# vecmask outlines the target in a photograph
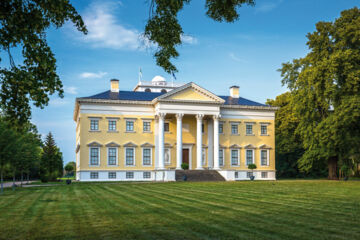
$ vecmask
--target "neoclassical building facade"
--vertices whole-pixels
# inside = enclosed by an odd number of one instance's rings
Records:
[[[217,171],[227,180],[248,180],[253,174],[256,180],[275,180],[275,130],[274,121],[276,108],[249,100],[239,96],[239,86],[231,86],[229,96],[218,96],[192,82],[185,84],[168,83],[164,78],[157,76],[151,81],[147,82],[139,82],[132,91],[125,91],[119,88],[119,80],[111,79],[110,90],[88,97],[77,98],[74,111],[74,120],[76,124],[76,179],[82,181],[175,181],[175,171],[182,168],[183,164],[188,165],[190,170],[197,170],[212,169]],[[252,171],[247,168],[252,162],[258,167]]]

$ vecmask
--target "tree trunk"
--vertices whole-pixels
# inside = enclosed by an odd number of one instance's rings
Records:
[[[328,179],[331,180],[338,180],[337,171],[337,163],[338,159],[336,155],[335,157],[330,157],[328,160]]]
[[[27,172],[27,184],[29,184],[29,172]]]
[[[15,191],[15,173],[17,172],[13,171],[13,181],[12,190]]]
[[[3,172],[1,168],[0,172],[1,178],[1,194],[3,194]]]
[[[21,171],[21,188],[23,184],[23,171]]]

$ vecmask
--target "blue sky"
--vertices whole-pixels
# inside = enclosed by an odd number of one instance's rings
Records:
[[[255,7],[245,6],[241,8],[239,21],[231,24],[214,22],[205,15],[204,0],[193,0],[190,5],[186,5],[180,15],[180,21],[184,31],[184,45],[178,48],[181,57],[174,61],[179,70],[176,81],[185,83],[192,81],[219,95],[228,95],[230,85],[240,85],[240,96],[263,103],[269,98],[274,98],[287,90],[281,86],[281,75],[277,71],[283,63],[305,55],[307,51],[306,42],[306,34],[315,30],[315,24],[319,21],[331,21],[340,16],[341,11],[359,5],[356,0],[258,0]],[[109,89],[109,79],[116,78],[120,80],[120,89],[131,90],[137,84],[139,67],[143,68],[143,80],[150,80],[156,75],[161,75],[170,80],[170,76],[157,66],[152,56],[153,50],[144,48],[144,43],[138,39],[143,30],[149,13],[149,1],[139,0],[102,0],[73,0],[72,3],[83,17],[90,33],[86,36],[79,34],[70,23],[59,29],[49,29],[48,34],[48,42],[57,59],[58,72],[64,85],[65,96],[62,100],[56,96],[51,97],[50,105],[43,109],[33,108],[32,122],[36,124],[40,133],[44,135],[51,131],[64,156],[64,163],[75,160],[75,124],[72,120],[75,98],[92,95]]]

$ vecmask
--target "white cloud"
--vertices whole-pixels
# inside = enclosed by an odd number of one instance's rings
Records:
[[[230,59],[232,59],[234,61],[239,62],[246,63],[247,61],[236,56],[234,53],[230,52],[229,55]]]
[[[104,77],[107,73],[108,72],[101,72],[101,71],[97,73],[91,72],[84,72],[80,74],[80,77],[83,78],[100,78]]]
[[[260,4],[259,5],[255,7],[255,11],[258,12],[268,12],[273,10],[274,9],[283,2],[283,0],[279,0],[277,1],[267,2]]]
[[[74,95],[78,93],[77,91],[77,87],[71,86],[66,87],[68,86],[64,86],[64,91],[65,93]]]
[[[181,41],[186,44],[197,44],[198,42],[197,38],[193,37],[189,35],[186,35],[182,34],[181,37]]]

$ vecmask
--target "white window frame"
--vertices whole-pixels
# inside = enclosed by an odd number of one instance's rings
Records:
[[[90,174],[89,178],[92,179],[99,179],[99,172],[95,172],[91,171]],[[92,178],[92,173],[97,174],[97,177],[96,178]]]
[[[261,172],[261,178],[263,179],[267,179],[268,177],[268,172]],[[264,178],[263,174],[266,175]]]
[[[237,123],[231,123],[230,126],[231,135],[239,135],[239,124]],[[233,131],[233,126],[236,126],[237,130],[237,132],[235,133],[233,133],[232,129]]]
[[[225,149],[223,148],[219,148],[219,158],[220,156],[220,150],[222,150],[222,154],[223,162],[224,163],[220,164],[220,158],[219,161],[219,166],[221,167],[225,166]]]
[[[107,147],[107,166],[111,167],[116,166],[118,166],[118,147]],[[116,150],[116,161],[115,165],[110,165],[109,162],[109,149],[111,148],[115,148]]]
[[[248,166],[247,159],[247,151],[252,151],[252,164],[256,163],[255,162],[255,153],[254,149],[245,149],[245,165]]]
[[[224,122],[219,122],[219,128],[218,126],[219,132],[219,134],[224,134]],[[220,129],[220,124],[222,126]],[[220,131],[221,128],[222,131]]]
[[[263,136],[268,136],[268,124],[261,124],[260,127],[260,135]],[[265,127],[266,127],[266,133],[262,133],[262,128]]]
[[[117,121],[116,119],[108,119],[108,131],[111,132],[116,132],[117,130],[117,126],[118,128],[117,124],[118,126]],[[110,122],[115,122],[115,129],[113,130],[114,129],[110,129]]]
[[[134,172],[130,172],[128,170],[125,174],[125,179],[134,179],[135,175]],[[128,178],[128,173],[133,175],[132,176],[131,178]]]
[[[260,165],[263,166],[269,166],[270,161],[269,160],[269,151],[270,153],[269,149],[260,149],[260,158],[259,156],[260,161]],[[265,165],[262,164],[262,158],[261,160],[262,156],[262,151],[266,151],[267,153],[267,164]]]
[[[164,148],[164,164],[167,165],[171,165],[171,148]],[[165,160],[165,153],[167,149],[169,152],[169,161],[168,164]]]
[[[153,156],[152,152],[152,148],[150,147],[143,147],[142,150],[142,166],[147,167],[151,167],[152,165],[152,154]],[[144,162],[144,151],[145,149],[149,149],[150,151],[150,163],[149,165],[145,165]]]
[[[202,148],[202,157],[201,162],[202,166],[206,166],[206,156],[207,156],[206,152],[206,148]]]
[[[151,179],[151,172],[149,171],[144,171],[143,174],[143,179]],[[144,177],[146,172],[147,173],[149,174],[149,177],[147,178]]]
[[[128,167],[132,167],[136,166],[136,151],[135,147],[125,147],[124,156],[124,165]],[[128,165],[127,162],[126,155],[127,149],[133,149],[133,165]]]
[[[109,172],[108,173],[108,179],[116,179],[117,177],[117,172],[115,171],[111,171]],[[114,173],[115,175],[115,177],[114,178],[110,178],[110,173]]]
[[[99,131],[99,119],[95,118],[90,118],[90,131]],[[97,129],[92,129],[92,125],[91,122],[93,121],[97,121]]]
[[[130,119],[126,119],[125,122],[125,132],[127,132],[131,133],[135,132],[135,120]],[[127,122],[132,122],[133,126],[133,130],[128,130],[127,127]]]
[[[143,126],[142,127],[143,133],[151,133],[152,131],[151,126],[151,122],[153,121],[149,120],[143,120]],[[144,129],[144,125],[145,123],[149,123],[149,130],[145,131]]]
[[[245,132],[247,136],[253,136],[254,135],[254,131],[253,124],[251,123],[246,123]],[[248,133],[247,130],[248,126],[251,126],[251,133]]]
[[[91,167],[96,166],[100,166],[101,156],[101,151],[100,147],[89,147],[89,166]],[[96,165],[91,164],[91,149],[98,149],[98,164]]]
[[[231,148],[230,151],[230,165],[233,166],[240,166],[240,149],[236,148]],[[236,150],[238,154],[236,155],[238,155],[238,159],[237,164],[233,164],[232,159],[232,151],[235,150]]]

